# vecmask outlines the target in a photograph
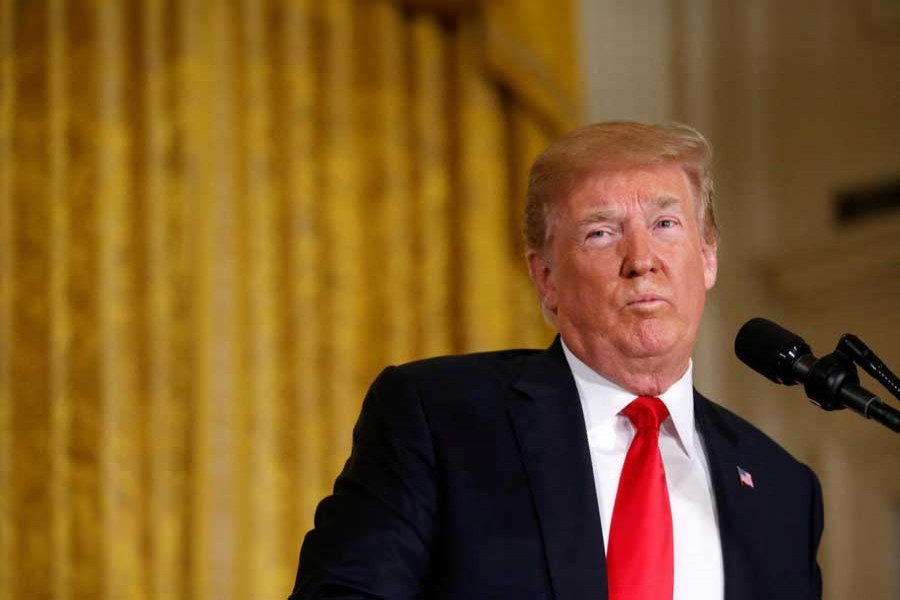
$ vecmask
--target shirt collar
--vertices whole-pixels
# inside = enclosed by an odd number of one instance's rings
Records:
[[[565,342],[561,340],[564,353],[575,380],[584,408],[588,431],[605,420],[615,418],[636,396],[615,383],[603,377],[584,363],[570,351]],[[683,449],[690,458],[694,458],[695,452],[694,445],[695,437],[692,374],[692,361],[689,360],[687,371],[667,390],[658,396],[668,409],[671,418],[663,423],[663,430],[668,429],[668,424],[672,423],[674,431],[670,431],[678,440]]]

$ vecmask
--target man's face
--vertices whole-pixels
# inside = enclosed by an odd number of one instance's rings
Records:
[[[612,371],[646,359],[656,360],[664,368],[686,370],[704,308],[706,291],[715,283],[717,267],[716,246],[702,241],[694,188],[680,164],[666,164],[600,171],[582,180],[567,198],[560,200],[548,219],[551,233],[542,252],[529,252],[529,268],[544,303],[566,343],[584,362],[602,372],[594,365],[612,365]]]

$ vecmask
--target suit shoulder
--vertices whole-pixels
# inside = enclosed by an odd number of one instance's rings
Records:
[[[423,385],[436,384],[445,384],[455,380],[480,380],[497,378],[506,381],[520,370],[523,359],[541,351],[536,349],[512,349],[504,350],[433,357],[402,364],[391,368],[399,376]]]

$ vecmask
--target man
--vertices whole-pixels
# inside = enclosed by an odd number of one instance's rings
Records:
[[[526,202],[525,231],[528,267],[546,315],[560,333],[547,351],[518,350],[432,359],[386,369],[372,385],[355,430],[353,451],[330,496],[318,506],[315,529],[304,540],[293,598],[529,598],[638,600],[643,599],[801,599],[822,597],[816,554],[822,527],[821,494],[815,475],[756,429],[693,390],[691,357],[705,302],[717,276],[717,234],[712,205],[709,146],[698,132],[683,126],[606,123],[583,127],[549,147],[532,166]]]

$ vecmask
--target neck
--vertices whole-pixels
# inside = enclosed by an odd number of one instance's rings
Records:
[[[591,369],[605,378],[637,396],[658,396],[666,391],[685,374],[688,368],[690,356],[676,356],[627,357],[608,352],[592,353],[582,346],[567,343],[566,345],[575,356]]]

